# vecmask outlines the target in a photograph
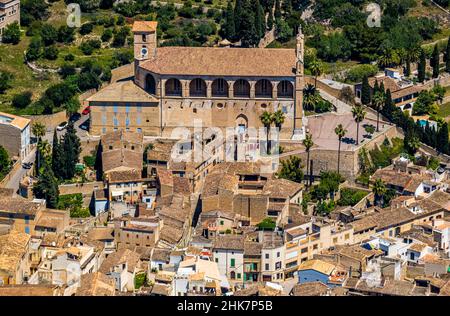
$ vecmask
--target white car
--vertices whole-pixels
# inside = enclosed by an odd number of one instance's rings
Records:
[[[68,123],[67,122],[63,122],[61,123],[57,126],[57,130],[60,131],[64,130],[66,128]]]

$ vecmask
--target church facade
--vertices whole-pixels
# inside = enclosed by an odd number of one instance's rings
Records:
[[[91,108],[90,134],[99,135],[116,130],[127,130],[140,132],[147,136],[171,137],[174,129],[181,126],[192,129],[200,123],[202,127],[235,128],[241,132],[250,127],[258,128],[262,126],[260,115],[265,111],[274,112],[280,109],[286,116],[281,128],[280,136],[284,139],[299,138],[303,134],[302,117],[302,102],[304,82],[303,73],[304,38],[300,31],[297,37],[297,49],[237,48],[184,47],[157,47],[157,22],[137,21],[133,24],[135,65],[133,80],[116,81],[87,99]]]

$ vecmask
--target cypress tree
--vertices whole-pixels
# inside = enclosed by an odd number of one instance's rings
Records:
[[[233,10],[232,1],[230,0],[228,2],[225,19],[225,35],[227,39],[231,40],[235,39],[236,34],[235,19],[235,14]]]
[[[446,64],[445,68],[446,72],[450,72],[450,37],[449,37],[446,49],[445,58],[445,64]]]
[[[386,92],[386,98],[385,105],[382,110],[384,116],[390,120],[391,122],[393,119],[394,106],[393,102],[390,89],[389,88]]]
[[[261,5],[259,0],[255,0],[257,1],[254,1],[255,23],[256,32],[260,40],[265,34],[265,28],[266,30],[265,21],[265,16],[263,7]]]
[[[74,127],[72,122],[69,122],[63,141],[62,146],[62,150],[64,155],[63,176],[64,179],[72,179],[75,174],[75,166],[78,162],[80,153],[81,152],[80,141],[77,135]]]
[[[235,35],[238,36],[239,36],[241,26],[242,18],[241,14],[243,13],[243,5],[246,0],[236,0],[236,3],[234,9],[234,15],[235,31]]]
[[[448,154],[449,152],[449,137],[448,124],[446,121],[441,127],[438,132],[437,135],[437,148],[441,153]]]
[[[270,10],[268,16],[267,23],[267,27],[270,31],[273,28],[274,24],[274,19],[272,10]]]
[[[253,7],[249,0],[245,0],[242,4],[242,11],[240,15],[241,22],[240,20],[239,36],[242,42],[242,46],[245,47],[255,46],[259,41],[259,39],[255,23],[255,12],[253,11]]]
[[[368,77],[366,76],[365,75],[362,82],[361,95],[361,101],[364,105],[368,105],[370,102],[371,96],[370,98],[371,91],[368,81]]]
[[[64,161],[62,149],[58,139],[56,129],[55,129],[53,137],[52,152],[52,169],[56,177],[60,179],[63,178],[62,172],[64,168]]]
[[[378,81],[376,80],[374,86],[372,95],[373,93],[373,95],[380,91]]]
[[[274,16],[275,14],[275,20],[279,20],[282,16],[280,2],[280,0],[276,0],[275,3],[275,11]]]
[[[418,66],[418,81],[422,83],[424,82],[425,78],[426,60],[425,52],[422,50],[419,61]]]
[[[50,166],[46,162],[43,165],[43,170],[42,174],[38,177],[38,181],[36,183],[33,187],[33,192],[36,197],[42,199],[46,199],[47,207],[52,208],[57,208],[58,201],[59,197],[59,192],[58,185],[53,172]]]
[[[437,44],[434,47],[433,54],[431,59],[430,62],[433,69],[433,78],[437,78],[439,75],[439,52]]]

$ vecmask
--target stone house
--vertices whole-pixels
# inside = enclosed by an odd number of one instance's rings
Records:
[[[10,24],[16,22],[20,23],[20,0],[0,0],[0,42],[5,28]]]

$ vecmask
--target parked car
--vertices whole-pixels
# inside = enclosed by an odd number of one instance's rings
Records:
[[[57,130],[60,131],[64,130],[67,126],[68,124],[67,122],[63,122],[61,123],[57,126]]]
[[[83,115],[88,115],[90,112],[91,111],[90,106],[87,106],[82,112]]]
[[[31,169],[32,165],[33,167],[33,162],[25,162],[27,163],[23,163],[22,166],[24,169]]]
[[[78,113],[75,113],[71,115],[69,120],[72,122],[74,122],[78,121],[81,117],[82,116]]]

